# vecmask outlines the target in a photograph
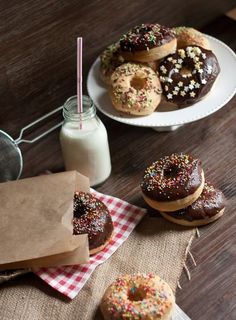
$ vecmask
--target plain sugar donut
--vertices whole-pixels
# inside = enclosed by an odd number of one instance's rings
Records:
[[[109,91],[113,105],[117,110],[127,114],[136,115],[147,115],[152,113],[156,109],[159,104],[161,100],[161,92],[162,94],[161,85],[159,79],[157,75],[150,67],[139,64],[133,63],[126,63],[118,67],[113,73],[111,77],[111,86]]]
[[[176,32],[177,42],[177,47],[178,49],[181,48],[188,46],[199,46],[205,49],[210,50],[210,46],[208,41],[206,37],[202,33],[195,29],[194,28],[186,27],[180,26],[182,27],[178,27],[174,28],[175,34]]]

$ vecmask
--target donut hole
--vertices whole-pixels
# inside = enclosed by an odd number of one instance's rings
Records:
[[[87,211],[85,206],[83,202],[79,198],[75,196],[74,199],[73,211],[74,215],[75,218],[79,218],[87,213]]]
[[[183,76],[188,76],[186,77],[192,76],[193,69],[191,67],[187,66],[183,66],[180,71],[180,74]]]
[[[173,165],[170,165],[164,168],[164,176],[167,178],[171,178],[177,176],[180,170],[177,166]]]
[[[128,299],[131,301],[141,301],[145,299],[146,297],[146,292],[140,287],[136,288],[138,287],[133,287],[128,290]]]
[[[140,77],[135,76],[131,79],[130,83],[131,87],[132,87],[137,90],[139,90],[144,89],[146,85],[146,81],[145,79]]]

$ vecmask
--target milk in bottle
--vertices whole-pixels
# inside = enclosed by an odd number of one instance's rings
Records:
[[[96,114],[96,109],[91,99],[87,96],[83,96],[83,112],[79,113],[77,110],[77,97],[73,96],[66,101],[63,107],[64,122],[61,129],[60,136],[60,141],[66,170],[76,170],[86,176],[90,179],[90,185],[93,186],[97,185],[105,181],[109,177],[111,170],[111,164],[109,148],[106,128]]]

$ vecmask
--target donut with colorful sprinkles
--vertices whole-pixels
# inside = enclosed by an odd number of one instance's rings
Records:
[[[152,113],[157,107],[161,100],[161,95],[162,91],[160,82],[158,77],[156,73],[149,67],[141,64],[133,63],[126,63],[116,68],[111,77],[111,86],[109,92],[114,108],[124,113],[134,115],[148,115]]]
[[[145,170],[141,185],[142,194],[145,201],[153,208],[160,211],[172,212],[186,207],[196,201],[202,192],[204,185],[204,173],[201,165],[201,161],[192,157],[191,155],[185,154],[178,154],[174,153],[158,160],[153,163]]]
[[[149,274],[135,274],[133,275],[123,275],[116,279],[106,290],[101,303],[100,307],[105,320],[123,320],[127,319],[134,320],[140,320],[144,319],[155,320],[171,320],[173,310],[175,303],[175,299],[172,291],[169,285],[157,275]]]
[[[80,192],[75,192],[74,199],[74,207],[73,230],[74,235],[84,234],[88,234],[89,246],[89,251],[90,255],[94,254],[102,250],[109,242],[112,236],[114,227],[109,211],[105,204],[90,193]]]
[[[120,42],[120,51],[125,60],[128,61],[146,62],[159,60],[170,54],[174,53],[176,51],[177,41],[174,31],[170,28],[157,24],[142,24],[133,28],[121,37]]]
[[[102,80],[108,85],[110,84],[110,79],[111,75],[117,67],[124,63],[124,60],[120,54],[120,49],[119,42],[110,45],[104,50],[100,56],[100,75]]]
[[[165,58],[159,65],[159,73],[164,95],[167,101],[177,104],[179,106],[184,106],[194,104],[205,96],[211,89],[220,71],[218,60],[212,51],[204,49],[198,46],[188,46],[184,48],[178,49],[176,53]]]
[[[218,219],[223,215],[225,208],[225,198],[223,194],[220,190],[216,188],[209,182],[205,182],[204,188],[199,198],[193,203],[189,206],[183,209],[173,212],[160,212],[163,216],[165,218],[170,221],[181,225],[194,227],[208,224]]]

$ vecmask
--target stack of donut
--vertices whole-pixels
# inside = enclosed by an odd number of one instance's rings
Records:
[[[215,188],[212,184],[205,180],[204,172],[201,165],[201,161],[187,154],[173,154],[166,156],[153,163],[145,170],[141,185],[142,194],[148,205],[160,212],[163,217],[170,221],[181,225],[190,226],[199,226],[207,224],[216,220],[223,215],[225,207],[225,199],[223,194],[219,189]]]
[[[198,101],[207,95],[211,89],[220,71],[219,64],[215,55],[210,49],[207,39],[198,31],[192,28],[181,27],[173,28],[172,29],[158,24],[142,24],[133,28],[121,37],[118,42],[106,48],[100,57],[101,62],[100,69],[101,78],[109,87],[108,89],[114,108],[123,113],[133,115],[148,115],[154,112],[160,103],[162,97],[170,103],[180,107],[189,105]]]

